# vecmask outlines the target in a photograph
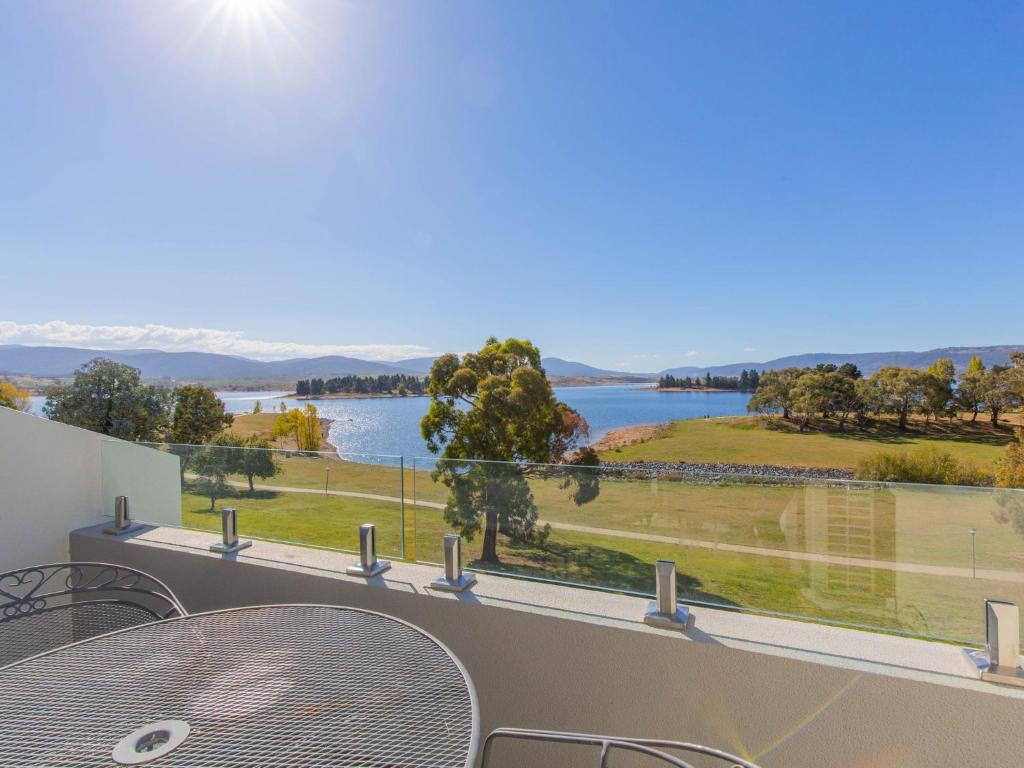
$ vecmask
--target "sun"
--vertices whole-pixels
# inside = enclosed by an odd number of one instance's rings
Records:
[[[201,46],[209,49],[209,42],[212,38],[212,52],[218,62],[225,66],[231,60],[239,61],[249,70],[266,63],[278,76],[282,75],[282,57],[289,53],[296,53],[302,58],[308,58],[298,37],[298,32],[308,27],[287,0],[212,0],[198,5],[192,3],[192,8],[203,9],[195,28],[184,45],[187,50]]]

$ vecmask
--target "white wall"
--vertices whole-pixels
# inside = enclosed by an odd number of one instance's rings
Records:
[[[180,489],[176,458],[151,449],[125,444],[104,452],[103,443],[111,438],[6,408],[0,407],[0,572],[34,564],[65,561],[69,556],[68,533],[73,529],[101,522],[105,514],[112,514],[114,495],[129,495],[133,517],[143,518],[143,510],[150,510],[164,523],[180,522]]]

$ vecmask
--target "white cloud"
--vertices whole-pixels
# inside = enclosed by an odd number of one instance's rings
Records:
[[[55,320],[36,324],[21,324],[11,321],[0,321],[0,343],[51,346],[75,346],[99,349],[127,349],[146,348],[167,351],[194,351],[236,355],[265,360],[332,355],[341,355],[373,360],[391,361],[431,354],[431,350],[424,346],[408,344],[352,344],[346,345],[264,341],[245,338],[245,332],[200,328],[180,328],[151,324],[140,326],[102,326],[70,323],[65,321]]]
[[[746,347],[744,347],[743,350],[745,352],[755,352],[758,350],[754,347],[750,346]]]
[[[700,354],[698,351],[692,350],[686,352],[686,357],[695,357],[699,355]]]

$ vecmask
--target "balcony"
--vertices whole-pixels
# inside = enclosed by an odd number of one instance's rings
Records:
[[[480,535],[461,543],[477,582],[463,593],[431,589],[442,570],[447,488],[435,480],[433,460],[365,457],[358,462],[327,454],[274,454],[275,473],[249,480],[234,449],[133,445],[2,409],[0,569],[67,559],[113,562],[146,570],[170,586],[190,612],[275,603],[323,603],[369,609],[404,619],[436,636],[462,660],[478,691],[482,734],[503,726],[694,741],[729,751],[763,766],[1019,765],[1017,726],[1024,717],[1024,690],[983,681],[965,650],[984,644],[984,598],[1021,602],[1020,540],[1013,524],[1018,495],[985,490],[719,477],[696,483],[654,472],[521,467],[536,505],[540,538],[501,538],[498,564],[480,561]],[[655,590],[656,559],[676,561],[678,596],[693,618],[686,631],[649,626],[643,618]],[[594,765],[569,748],[514,744],[495,753],[495,765]],[[359,562],[359,525],[374,524],[379,554],[392,568],[369,579],[346,572]],[[252,546],[226,555],[210,550],[221,541],[223,508],[236,508],[238,534]],[[142,527],[123,535],[107,535],[115,497],[124,495]],[[465,461],[459,468],[497,487],[508,467]],[[595,483],[597,496],[581,504],[574,492]]]

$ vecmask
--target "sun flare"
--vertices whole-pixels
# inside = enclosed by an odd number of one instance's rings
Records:
[[[212,0],[205,8],[195,28],[186,43],[186,49],[194,49],[199,46],[210,48],[208,41],[213,39],[212,49],[216,59],[223,66],[233,59],[240,60],[249,71],[266,64],[279,76],[283,75],[284,64],[282,60],[286,54],[297,54],[308,61],[308,54],[297,35],[307,26],[288,0]]]

